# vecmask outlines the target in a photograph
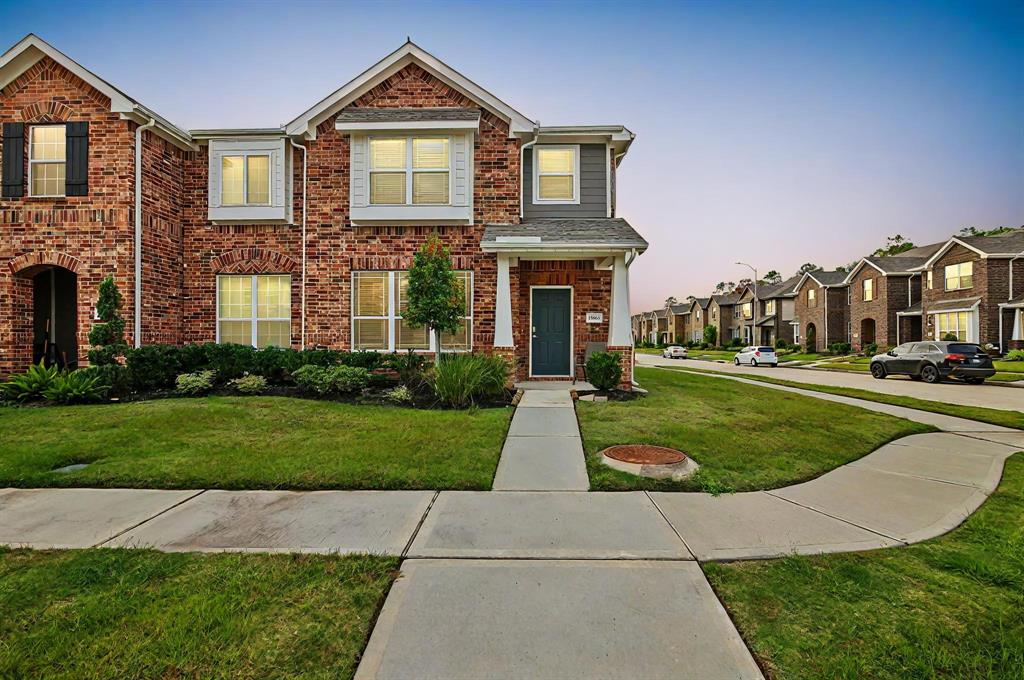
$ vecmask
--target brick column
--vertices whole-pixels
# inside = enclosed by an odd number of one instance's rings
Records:
[[[633,347],[629,346],[608,346],[607,352],[616,352],[620,354],[620,362],[622,369],[622,375],[620,381],[619,388],[625,391],[632,391],[633,363],[634,358],[633,353]]]

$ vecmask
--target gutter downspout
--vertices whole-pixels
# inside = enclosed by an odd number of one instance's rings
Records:
[[[149,122],[136,128],[135,135],[135,176],[134,217],[134,322],[134,348],[141,348],[142,298],[142,132],[156,126],[156,118],[150,118]]]
[[[829,338],[828,331],[828,300],[829,286],[822,286],[823,293],[824,327],[824,343],[822,349],[824,350],[828,348],[828,342]]]
[[[525,163],[525,154],[527,149],[532,147],[537,143],[539,136],[539,120],[534,127],[533,133],[534,137],[530,142],[523,144],[521,148],[520,171],[521,184],[520,189],[520,218],[524,218],[525,194],[525,185],[526,179],[524,171]]]
[[[306,291],[307,269],[307,151],[305,146],[297,144],[289,137],[289,142],[294,149],[301,150],[303,157],[302,206],[301,245],[302,249],[301,260],[301,294],[300,331],[300,349],[306,349]]]

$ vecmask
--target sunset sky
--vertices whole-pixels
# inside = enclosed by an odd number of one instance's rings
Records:
[[[830,269],[864,256],[897,232],[920,244],[941,240],[965,226],[1024,225],[1024,3],[859,2],[527,3],[285,3],[40,3],[0,0],[0,51],[32,31],[183,128],[273,126],[289,120],[404,42],[407,37],[542,124],[625,124],[638,136],[619,173],[619,213],[651,242],[650,250],[632,266],[633,312],[660,305],[667,296],[705,295],[720,281],[746,277],[737,260],[788,276],[808,260]]]

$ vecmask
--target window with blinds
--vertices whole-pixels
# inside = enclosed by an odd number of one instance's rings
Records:
[[[219,275],[217,279],[217,342],[249,345],[259,348],[272,346],[287,347],[291,345],[291,277],[287,275]]]
[[[270,205],[270,155],[236,155],[222,157],[221,178],[221,205],[226,206]]]
[[[966,342],[970,339],[969,324],[972,316],[967,312],[935,313],[935,340],[943,340],[949,335],[955,336],[957,340]]]
[[[966,262],[958,264],[950,265],[944,268],[945,290],[954,290],[965,289],[973,287],[973,262]]]
[[[66,125],[35,125],[30,128],[29,161],[29,177],[30,197],[60,197],[65,195],[66,189]]]
[[[874,291],[873,287],[874,279],[870,278],[866,279],[862,282],[862,301],[872,301],[874,298]]]
[[[563,203],[578,203],[579,177],[579,146],[540,146],[535,148],[534,202]]]
[[[369,140],[369,173],[370,203],[376,205],[450,205],[450,139],[446,137],[420,137],[386,138],[374,137]]]
[[[426,327],[415,328],[404,320],[403,316],[407,306],[408,272],[402,271],[353,272],[353,348],[359,350],[398,351],[413,350],[434,351],[432,335]],[[455,274],[460,280],[465,298],[466,316],[457,333],[442,333],[442,349],[458,351],[470,350],[472,343],[472,271],[460,271]]]

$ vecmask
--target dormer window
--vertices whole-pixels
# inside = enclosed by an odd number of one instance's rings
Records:
[[[59,125],[38,125],[30,127],[29,164],[29,175],[30,197],[65,197],[66,149],[66,125]]]
[[[450,139],[446,137],[373,137],[369,139],[370,155],[370,205],[448,205],[450,201]]]
[[[222,206],[265,206],[270,204],[270,155],[248,155],[226,156],[222,157]]]
[[[580,147],[576,145],[560,146],[546,145],[535,147],[534,182],[534,203],[565,204],[579,204],[579,167]]]

